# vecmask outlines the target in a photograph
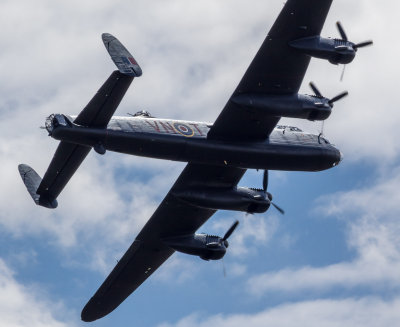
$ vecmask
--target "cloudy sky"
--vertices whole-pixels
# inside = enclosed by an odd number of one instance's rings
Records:
[[[283,0],[202,0],[97,1],[1,0],[0,5],[1,44],[0,59],[1,76],[0,91],[0,326],[60,327],[88,325],[80,321],[80,311],[128,247],[182,170],[185,164],[108,153],[104,156],[91,153],[59,198],[59,206],[55,211],[35,206],[20,179],[17,169],[18,163],[27,163],[43,175],[57,145],[40,127],[50,113],[76,114],[83,108],[103,82],[115,68],[101,41],[101,33],[108,32],[118,37],[133,54],[143,69],[143,76],[135,80],[117,111],[119,115],[144,109],[159,117],[213,122],[236,86],[283,5]],[[271,172],[270,189],[275,199],[287,212],[283,217],[272,209],[267,214],[248,216],[240,213],[218,212],[200,231],[222,234],[236,218],[241,222],[225,258],[226,278],[221,262],[205,262],[196,257],[176,254],[112,314],[90,325],[97,326],[252,326],[394,326],[400,320],[400,160],[398,87],[400,50],[397,44],[400,4],[396,1],[335,0],[322,34],[336,37],[335,21],[341,20],[349,37],[356,42],[372,38],[376,45],[359,51],[357,59],[346,68],[344,82],[339,82],[342,68],[313,59],[301,92],[308,92],[308,81],[313,80],[328,98],[346,89],[351,95],[337,104],[325,127],[326,137],[343,151],[345,159],[336,169],[318,173]],[[262,173],[248,171],[240,184],[259,188]],[[312,132],[319,132],[321,124],[285,120]]]

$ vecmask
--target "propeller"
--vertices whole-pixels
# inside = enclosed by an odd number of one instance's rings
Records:
[[[342,40],[347,41],[348,41],[348,38],[341,23],[339,22],[341,21],[337,21],[336,25],[338,29],[339,33],[341,36]]]
[[[354,45],[353,48],[356,50],[363,47],[369,46],[373,44],[373,41],[372,40],[368,40],[368,41],[361,42]]]
[[[273,198],[271,193],[267,192],[268,184],[268,170],[264,170],[263,181],[263,188],[264,194],[265,192],[268,197],[268,200],[269,198],[271,204],[282,214],[286,213],[284,211],[284,210],[274,203],[272,201]]]
[[[239,222],[237,219],[228,230],[225,234],[223,238],[220,238],[219,236],[219,240],[205,244],[207,248],[219,248],[223,243],[225,247],[228,248],[229,244],[227,240],[232,234],[237,227],[239,223]]]
[[[356,51],[360,48],[372,45],[374,41],[370,40],[366,40],[368,41],[365,41],[355,44],[352,46],[355,51]],[[348,41],[348,38],[341,23],[338,21],[336,24],[337,27],[340,35],[341,35],[342,40],[347,41]]]
[[[341,83],[343,80],[346,66],[344,63],[343,68],[340,79]]]
[[[226,248],[228,248],[229,244],[227,241],[227,240],[232,234],[237,227],[239,223],[239,222],[237,219],[233,224],[228,230],[225,234],[223,238],[222,237],[221,242],[223,242]]]
[[[348,93],[349,92],[345,91],[330,99],[328,99],[328,103],[331,108],[333,108],[334,101],[335,103],[348,95]],[[317,97],[323,98],[322,94],[321,93],[312,81],[309,84],[314,93]]]
[[[224,278],[226,278],[227,275],[225,266],[223,257],[221,260],[222,263],[223,273]]]
[[[372,40],[368,40],[356,44],[352,43],[351,47],[356,53],[359,48],[360,48],[372,45],[373,43],[373,41]],[[341,23],[338,21],[336,24],[338,30],[342,40],[348,42],[348,38]],[[346,65],[344,65],[341,76],[340,81],[343,81],[344,74]]]
[[[328,99],[328,103],[331,108],[333,108],[334,104],[334,103],[347,96],[349,92],[345,91],[330,99]],[[323,98],[322,94],[321,93],[313,82],[310,82],[309,84],[314,93],[317,97]],[[323,119],[321,127],[321,131],[319,135],[319,140],[322,135],[323,137],[324,127],[324,121]]]
[[[227,240],[232,234],[237,227],[239,223],[239,222],[237,219],[228,230],[225,234],[223,238],[219,240],[221,241],[218,243],[221,245],[223,243],[226,249],[227,248],[229,247],[229,243]],[[225,278],[227,275],[225,266],[223,258],[222,257],[222,260],[223,274]]]

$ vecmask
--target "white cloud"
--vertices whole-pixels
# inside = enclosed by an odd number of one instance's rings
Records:
[[[398,220],[400,212],[400,194],[397,189],[400,182],[400,170],[396,169],[382,178],[379,182],[372,186],[334,194],[318,199],[319,206],[315,214],[336,217],[346,222],[348,246],[356,252],[356,256],[354,260],[347,262],[341,262],[321,267],[313,267],[309,266],[291,269],[287,268],[274,272],[269,272],[251,277],[248,282],[249,291],[253,294],[264,295],[269,292],[276,291],[292,293],[306,292],[327,292],[338,288],[353,289],[361,286],[371,291],[383,292],[400,288],[400,277],[398,273],[400,269],[400,224]]]
[[[183,165],[156,160],[128,158],[121,155],[89,156],[61,195],[59,208],[53,211],[35,206],[24,188],[17,171],[17,165],[22,162],[30,163],[42,176],[54,152],[56,142],[47,138],[45,132],[38,129],[51,112],[78,113],[84,106],[114,68],[105,51],[100,39],[101,32],[112,32],[129,48],[144,69],[144,75],[134,82],[117,113],[122,114],[144,108],[160,117],[213,121],[219,113],[256,52],[282,5],[282,1],[253,1],[251,5],[238,1],[191,1],[185,0],[137,2],[98,0],[95,6],[76,0],[62,3],[46,0],[32,2],[7,0],[0,3],[0,18],[3,30],[12,31],[1,35],[2,50],[0,60],[2,69],[0,125],[0,182],[0,224],[5,231],[17,237],[33,235],[67,253],[86,249],[88,259],[83,264],[106,273],[128,246],[174,181]],[[333,23],[340,17],[349,35],[357,42],[372,37],[376,43],[374,47],[360,51],[357,60],[348,67],[343,85],[338,84],[340,69],[321,61],[313,61],[305,81],[314,80],[328,97],[347,87],[351,96],[335,107],[335,112],[326,124],[326,135],[344,150],[346,160],[354,161],[371,157],[380,167],[398,156],[397,126],[400,116],[394,97],[397,93],[396,81],[400,73],[398,65],[394,65],[399,55],[399,47],[395,44],[399,4],[393,1],[384,5],[365,1],[349,8],[348,0],[334,1],[324,34],[337,36]],[[351,224],[349,243],[358,253],[355,262],[342,263],[320,268],[307,267],[282,271],[297,289],[330,288],[349,280],[348,286],[379,282],[397,285],[398,279],[388,268],[398,262],[398,240],[396,178],[386,189],[384,184],[361,193],[347,192],[330,199],[329,212],[338,215],[358,215]],[[256,250],[256,243],[268,244],[279,226],[278,219],[255,216],[244,220],[239,232],[232,236],[230,253],[239,255]],[[398,306],[398,302],[388,303],[371,300],[390,320],[393,316],[389,308]],[[361,315],[369,301],[347,300]],[[343,303],[326,301],[322,303],[345,311]],[[246,267],[235,265],[234,274],[242,274]],[[172,271],[185,262],[171,260]],[[23,287],[13,283],[18,294],[25,292]],[[114,175],[128,174],[121,183]],[[149,175],[147,181],[133,176]],[[361,271],[360,283],[354,276]],[[266,292],[276,286],[263,286]],[[307,303],[296,308],[305,310]],[[278,278],[280,272],[268,276]],[[385,217],[387,207],[392,213]],[[6,281],[17,282],[8,276]],[[363,209],[359,214],[354,208]]]
[[[346,161],[356,162],[367,159],[372,160],[378,165],[382,165],[392,160],[398,156],[400,150],[396,135],[400,118],[400,114],[395,101],[397,90],[396,80],[400,74],[400,66],[395,63],[400,55],[400,48],[398,44],[392,43],[400,26],[397,16],[400,6],[397,1],[388,1],[383,7],[379,2],[363,1],[351,2],[344,0],[333,1],[322,35],[326,36],[339,37],[334,23],[339,19],[344,26],[350,40],[357,43],[372,38],[375,44],[371,47],[360,49],[353,63],[347,65],[343,83],[339,82],[342,67],[337,67],[320,60],[313,60],[307,73],[302,88],[302,92],[311,93],[307,83],[312,80],[316,83],[325,96],[331,97],[346,89],[349,91],[349,96],[335,105],[332,115],[325,123],[325,134],[330,141],[338,146],[344,153]],[[298,120],[290,120],[292,124],[302,126],[315,133],[320,127],[320,123],[309,123]]]
[[[200,270],[203,266],[193,263],[202,260],[197,257],[188,257],[179,253],[175,253],[168,260],[153,277],[152,277],[154,281],[163,282],[167,282],[172,280],[177,283],[183,283],[189,280],[193,282]]]
[[[101,32],[108,31],[114,33],[130,48],[144,68],[145,75],[134,82],[119,110],[120,114],[141,109],[144,103],[149,110],[165,117],[188,118],[215,118],[223,104],[211,104],[219,97],[225,102],[241,74],[238,62],[245,70],[248,60],[237,60],[228,49],[241,35],[246,41],[251,31],[244,28],[248,22],[229,2],[217,3],[211,1],[201,5],[178,0],[172,2],[154,1],[152,6],[136,3],[132,20],[132,10],[125,10],[127,5],[123,2],[100,1],[94,8],[73,2],[57,4],[47,0],[41,0],[35,3],[3,1],[0,6],[0,18],[12,33],[2,35],[3,50],[0,59],[3,64],[2,77],[8,82],[1,85],[2,103],[0,126],[0,159],[2,163],[0,199],[0,223],[15,236],[49,234],[57,245],[66,248],[89,242],[100,235],[105,237],[103,247],[112,242],[124,242],[131,238],[151,215],[158,202],[166,192],[184,165],[157,160],[127,159],[123,155],[100,158],[90,154],[59,198],[60,207],[53,211],[34,206],[21,183],[16,167],[22,162],[32,165],[42,176],[54,152],[57,143],[45,136],[47,132],[38,130],[46,116],[53,112],[78,113],[114,68],[100,40]],[[132,175],[121,185],[113,178],[119,169],[126,171],[134,170],[136,175],[150,174],[150,180],[138,182]],[[254,43],[252,52],[243,45],[234,54],[250,52],[251,57],[259,44]],[[226,86],[231,74],[235,74],[231,88]],[[266,18],[258,10],[253,17]],[[256,1],[253,6],[263,6],[263,1]],[[238,20],[227,16],[226,8]],[[212,25],[214,33],[204,30]],[[249,10],[248,6],[237,4],[244,10]],[[180,15],[184,8],[188,15]],[[264,38],[264,31],[257,34]],[[224,41],[221,45],[221,34]]]
[[[266,214],[256,214],[252,215],[243,213],[237,213],[229,220],[226,219],[222,220],[216,220],[212,222],[212,231],[217,230],[222,237],[233,223],[236,217],[240,222],[237,228],[230,238],[229,241],[229,245],[228,254],[237,257],[243,257],[244,254],[255,253],[260,246],[261,245],[265,245],[272,239],[279,227],[279,220],[276,215]],[[211,231],[206,231],[206,233],[211,234],[216,233]]]
[[[396,326],[400,318],[400,300],[385,301],[378,298],[369,298],[355,299],[351,298],[340,300],[320,300],[308,301],[290,304],[286,304],[252,314],[244,314],[218,315],[206,316],[203,314],[194,314],[186,317],[173,324],[167,323],[159,325],[159,327],[203,327],[207,326],[232,327],[240,327],[244,326],[255,327],[275,326],[276,327],[296,327],[300,326],[317,327],[323,326],[332,327],[346,326],[357,327],[369,327]]]
[[[0,206],[4,209],[0,215],[2,224],[15,234],[50,232],[57,238],[57,243],[64,247],[77,244],[78,234],[89,240],[91,234],[105,234],[110,241],[127,238],[129,233],[134,233],[150,216],[157,203],[153,197],[161,197],[174,180],[170,178],[154,178],[148,184],[135,182],[118,185],[111,173],[122,167],[127,170],[130,163],[139,175],[149,168],[135,166],[135,162],[158,168],[161,176],[173,166],[162,161],[150,160],[128,160],[121,155],[110,163],[103,164],[91,153],[62,195],[59,209],[52,211],[33,207],[24,191],[15,168],[20,161],[30,163],[43,175],[57,143],[47,138],[37,127],[43,125],[44,117],[52,112],[78,113],[87,102],[114,67],[108,58],[100,39],[101,32],[108,31],[117,35],[132,51],[144,69],[144,75],[134,82],[118,112],[123,113],[145,107],[158,116],[210,120],[215,118],[230,95],[265,36],[268,29],[282,6],[281,2],[254,1],[251,6],[239,3],[206,1],[200,5],[191,1],[176,0],[171,2],[153,1],[152,5],[135,3],[134,10],[126,10],[127,5],[122,1],[113,2],[101,1],[94,7],[77,5],[76,1],[54,5],[50,0],[42,0],[36,3],[3,1],[0,7],[1,21],[14,32],[2,36],[3,51],[0,60],[4,63],[3,78],[8,81],[0,87],[4,109],[0,126],[2,143],[0,153],[3,169],[1,180],[5,186],[1,192]],[[362,63],[357,63],[351,75],[363,79]],[[357,136],[347,142],[349,148],[361,148],[355,142],[366,143]],[[388,156],[393,156],[394,147],[380,147],[379,157],[384,150]],[[120,188],[133,193],[127,202],[125,194],[121,194]],[[339,2],[332,7],[338,12],[344,3]],[[356,125],[357,115],[345,121]],[[358,39],[362,30],[355,30],[353,36]],[[367,105],[362,116],[371,111]],[[108,231],[116,229],[114,238]],[[356,79],[353,84],[355,89],[360,81]],[[322,75],[312,67],[313,74]],[[346,116],[354,110],[346,110]],[[367,50],[362,55],[368,58]],[[111,160],[105,156],[104,161]],[[130,229],[126,226],[137,226]]]
[[[74,322],[63,322],[56,318],[56,316],[61,316],[65,309],[61,303],[54,303],[43,297],[44,292],[40,292],[34,287],[27,287],[17,282],[12,271],[7,266],[0,258],[0,326],[17,327],[52,327],[75,326]]]
[[[400,279],[398,272],[400,269],[400,263],[397,261],[388,261],[387,258],[382,258],[380,254],[366,260],[359,260],[348,263],[340,263],[319,268],[311,267],[303,267],[299,269],[285,269],[275,272],[262,274],[251,278],[248,282],[249,291],[255,295],[265,295],[274,291],[292,293],[310,292],[325,293],[334,289],[353,289],[361,286],[365,287],[370,291],[378,290],[383,291],[398,289],[400,286]]]

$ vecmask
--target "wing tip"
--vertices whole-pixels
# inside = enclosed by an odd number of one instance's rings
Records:
[[[105,312],[105,311],[101,309],[101,307],[94,302],[94,298],[92,297],[88,302],[83,309],[81,313],[81,320],[85,322],[92,322],[101,318],[107,315],[110,312]]]

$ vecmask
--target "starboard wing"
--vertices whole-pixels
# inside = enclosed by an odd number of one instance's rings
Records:
[[[208,137],[214,139],[233,139],[255,141],[265,140],[270,134],[281,117],[273,117],[264,112],[243,107],[234,103],[233,99],[236,95],[253,93],[271,95],[293,94],[298,92],[309,64],[310,57],[289,46],[289,42],[300,38],[319,35],[321,31],[332,2],[332,0],[288,0],[271,29],[262,45],[230,99],[208,133]]]
[[[200,208],[178,200],[172,193],[183,188],[208,185],[207,186],[231,187],[236,186],[246,170],[238,168],[217,166],[208,166],[188,164],[176,182],[155,212],[138,235],[131,246],[95,294],[85,306],[81,315],[83,321],[93,321],[106,315],[115,309],[153,273],[164,262],[175,252],[162,242],[162,238],[192,234],[214,214],[216,210]]]

